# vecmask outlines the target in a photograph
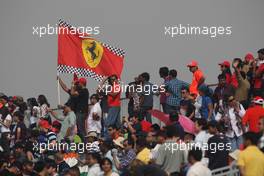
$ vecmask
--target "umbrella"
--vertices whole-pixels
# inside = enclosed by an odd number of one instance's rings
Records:
[[[179,115],[179,122],[184,129],[184,131],[192,134],[195,134],[195,125],[193,121],[187,117],[182,115]],[[152,116],[158,119],[164,123],[166,125],[170,125],[172,123],[169,118],[169,115],[164,113],[159,110],[155,109],[153,109],[148,111]]]

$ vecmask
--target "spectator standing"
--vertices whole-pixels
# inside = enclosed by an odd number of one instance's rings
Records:
[[[197,61],[192,61],[187,65],[189,67],[190,73],[191,71],[193,73],[193,77],[192,82],[190,86],[190,93],[196,95],[197,97],[198,93],[198,87],[205,82],[205,78],[202,71],[198,68],[198,64]]]
[[[240,172],[242,176],[253,176],[257,175],[261,176],[264,175],[264,155],[257,146],[259,138],[259,135],[256,133],[252,132],[248,132],[243,135],[244,141],[245,150],[241,151],[239,155],[237,164],[239,167]]]
[[[163,80],[163,85],[167,85],[166,84],[170,79],[169,72],[169,68],[167,67],[161,67],[159,70],[160,79],[161,77]],[[165,92],[161,92],[160,95],[160,103],[162,107],[163,112],[166,114],[168,114],[168,111],[166,105],[166,100],[167,98]]]
[[[172,112],[173,111],[179,111],[180,109],[181,92],[181,88],[184,87],[188,87],[189,85],[189,84],[185,82],[178,79],[177,78],[177,71],[173,69],[169,71],[170,81],[166,82],[165,86],[166,90],[167,99],[166,100],[166,105],[168,113]]]

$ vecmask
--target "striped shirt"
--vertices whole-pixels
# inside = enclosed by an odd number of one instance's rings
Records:
[[[48,131],[47,135],[46,133],[47,143],[52,143],[53,140],[57,141],[57,137],[56,133],[55,133],[52,131]]]

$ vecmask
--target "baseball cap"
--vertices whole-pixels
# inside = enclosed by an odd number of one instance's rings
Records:
[[[97,139],[98,136],[96,132],[95,131],[92,131],[88,132],[88,133],[86,137],[96,137]]]
[[[83,77],[79,79],[79,83],[85,85],[86,85],[87,81],[85,77],[84,79]]]
[[[114,144],[122,148],[124,148],[123,144],[124,140],[124,138],[122,137],[118,137],[117,139],[113,140]]]
[[[39,126],[43,128],[48,129],[50,128],[50,125],[48,121],[46,120],[40,120],[39,125]]]
[[[194,60],[190,62],[187,66],[188,67],[194,67],[198,66],[198,62]]]
[[[254,60],[254,57],[252,53],[247,53],[245,57],[245,60],[249,62],[249,61]]]
[[[226,60],[221,63],[218,64],[222,66],[230,67],[230,62]]]
[[[258,96],[254,97],[254,98],[252,102],[256,104],[263,105],[264,103],[264,102],[263,98],[262,98]]]

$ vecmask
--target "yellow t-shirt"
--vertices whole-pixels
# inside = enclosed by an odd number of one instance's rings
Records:
[[[245,170],[245,176],[264,176],[264,154],[256,147],[258,146],[248,146],[244,151],[240,152],[238,159],[237,165],[239,166],[243,166]]]
[[[147,148],[144,148],[142,151],[137,154],[136,159],[140,160],[141,161],[145,164],[148,164],[150,160],[151,151]]]

